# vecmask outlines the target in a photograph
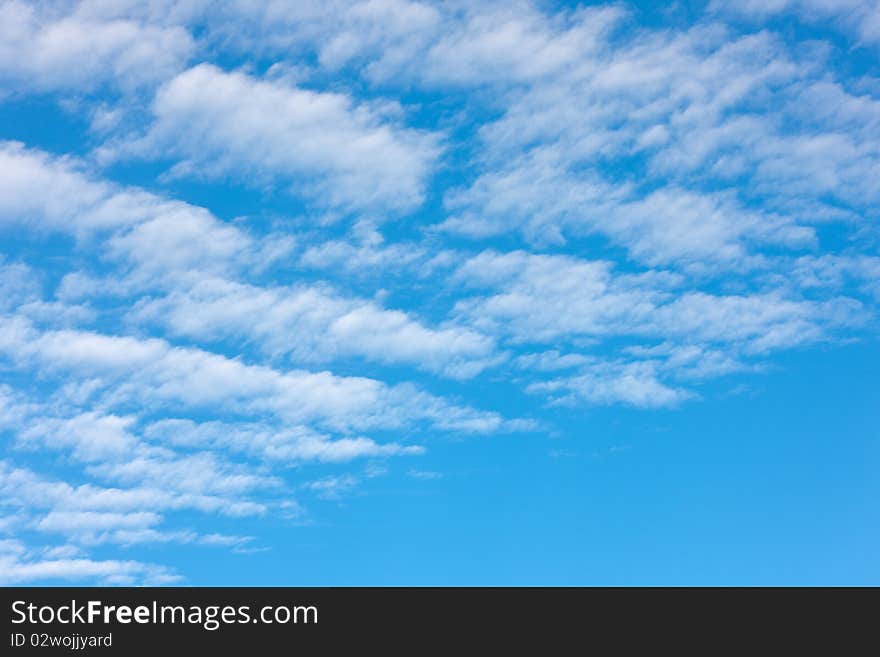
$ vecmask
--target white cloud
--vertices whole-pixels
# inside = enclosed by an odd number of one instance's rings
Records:
[[[842,298],[825,303],[786,299],[778,295],[722,296],[693,292],[680,297],[673,302],[658,309],[651,323],[666,335],[677,335],[709,342],[732,342],[744,344],[749,351],[758,352],[790,347],[822,339],[830,328],[860,323],[863,318],[861,304],[855,300]]]
[[[28,302],[32,302],[41,298],[43,293],[32,269],[20,263],[5,263],[0,259],[0,309],[9,310],[15,307],[19,307]]]
[[[421,77],[431,84],[479,85],[512,82],[530,82],[563,72],[579,62],[594,55],[608,33],[625,13],[619,6],[597,7],[548,15],[527,2],[485,4],[481,6],[465,6],[459,17],[454,10],[417,68],[411,61],[400,63],[409,65],[408,75]],[[390,68],[387,62],[379,61],[372,66],[371,72]]]
[[[581,401],[604,405],[620,403],[643,408],[652,408],[674,406],[687,399],[693,397],[693,393],[683,389],[668,386],[658,379],[655,363],[644,361],[627,363],[597,362],[585,368],[582,374],[532,384],[526,389],[530,392],[548,394],[554,403],[569,404]]]
[[[39,521],[37,528],[44,531],[51,531],[69,533],[90,532],[120,528],[143,528],[158,524],[161,520],[161,516],[152,512],[121,513],[85,511],[52,511]]]
[[[33,230],[61,231],[79,234],[118,227],[144,220],[160,204],[160,200],[144,192],[121,190],[111,184],[95,180],[88,176],[83,165],[72,158],[56,157],[35,149],[27,149],[22,143],[0,141],[0,219],[4,224],[27,225]]]
[[[653,346],[635,345],[623,349],[624,353],[635,357],[650,360],[656,367],[658,372],[669,374],[677,379],[692,380],[700,380],[749,370],[756,371],[761,369],[761,365],[749,365],[742,361],[737,353],[726,346],[715,348],[705,345],[668,341]]]
[[[407,473],[408,476],[416,479],[427,480],[437,480],[443,478],[444,475],[442,473],[433,471],[413,470],[409,470]]]
[[[749,361],[775,351],[833,338],[839,331],[862,324],[867,318],[863,304],[849,297],[833,297],[822,302],[784,296],[781,292],[719,295],[684,286],[685,278],[658,270],[634,274],[615,273],[609,262],[580,260],[569,256],[484,252],[460,265],[453,280],[491,293],[462,300],[455,307],[461,319],[500,339],[523,345],[544,344],[555,348],[542,352],[522,354],[513,361],[518,368],[537,373],[574,369],[575,374],[527,383],[527,391],[550,394],[554,400],[567,403],[579,400],[602,404],[620,402],[643,407],[674,405],[694,395],[668,380],[697,380],[755,368]],[[560,345],[570,352],[560,353]]]
[[[111,473],[112,477],[136,486],[129,488],[104,488],[91,483],[74,486],[64,481],[45,478],[29,470],[0,461],[0,490],[3,494],[2,507],[11,508],[18,514],[19,525],[38,532],[62,534],[66,540],[78,545],[93,545],[112,543],[129,545],[148,542],[167,542],[190,543],[203,541],[199,534],[191,530],[169,530],[161,527],[169,513],[190,510],[240,517],[265,513],[265,506],[241,499],[240,494],[260,485],[256,478],[237,475],[239,481],[233,481],[228,472],[219,472],[215,466],[213,472],[200,472],[199,463],[210,457],[183,458],[177,461],[166,458],[160,466],[166,466],[171,476],[164,477],[151,473],[140,472],[131,477],[133,467],[107,464],[86,469],[91,476],[104,476],[115,467],[126,467],[126,474]],[[218,474],[225,476],[218,492]],[[181,481],[184,470],[189,478]]]
[[[379,60],[367,68],[374,69],[373,77],[380,77],[409,63],[413,56],[424,50],[441,26],[443,8],[432,4],[405,0],[273,0],[269,2],[252,2],[248,0],[231,0],[222,4],[208,3],[195,7],[186,15],[187,20],[197,19],[204,30],[206,42],[221,45],[224,50],[275,57],[282,57],[300,66],[305,55],[314,53],[320,67],[334,71],[357,60]]]
[[[534,255],[521,251],[503,254],[491,251],[486,251],[466,261],[456,272],[454,279],[476,287],[496,288],[499,293],[486,297],[474,297],[457,302],[456,310],[472,323],[491,334],[506,333],[518,341],[546,341],[570,334],[589,336],[613,334],[644,323],[647,316],[670,294],[651,277],[615,276],[610,263],[602,261],[586,261],[566,256]]]
[[[175,175],[206,177],[226,176],[268,182],[280,181],[324,207],[345,210],[379,210],[383,213],[410,211],[423,201],[425,181],[438,154],[437,137],[399,125],[378,106],[359,104],[345,94],[309,91],[278,80],[263,80],[238,72],[226,72],[204,63],[177,76],[160,89],[153,104],[154,122],[144,138],[119,146],[119,154],[160,155],[181,158],[171,172]],[[103,156],[113,157],[112,146]]]
[[[80,12],[74,3],[26,3],[15,0],[8,0],[0,3],[0,79],[8,91],[62,91],[89,92],[108,82],[124,89],[132,89],[159,81],[180,69],[193,52],[195,42],[186,28],[173,25],[161,26],[123,18],[111,19]]]
[[[167,478],[160,487],[153,481],[127,488],[109,488],[90,483],[72,485],[65,481],[47,478],[25,468],[15,467],[8,462],[0,461],[0,491],[4,492],[4,504],[18,506],[27,511],[38,509],[51,509],[66,511],[124,514],[142,512],[165,512],[191,509],[205,513],[221,513],[235,517],[264,514],[267,510],[264,505],[235,498],[209,494],[211,490],[219,487],[208,482],[207,490],[193,490],[193,486],[174,484],[168,485]],[[223,487],[228,493],[229,485]],[[232,492],[241,492],[240,487]]]
[[[810,246],[814,241],[813,231],[781,216],[747,209],[728,193],[701,194],[674,187],[661,189],[642,196],[628,186],[613,186],[592,175],[573,175],[552,154],[535,151],[524,158],[515,160],[501,170],[483,174],[470,188],[448,195],[446,205],[454,213],[441,224],[440,229],[477,238],[501,234],[518,227],[530,241],[539,243],[563,243],[567,234],[578,236],[598,233],[627,248],[632,258],[648,265],[703,262],[749,264],[749,242],[795,247]]]
[[[427,327],[404,312],[382,308],[370,301],[343,297],[328,287],[257,287],[225,280],[205,278],[187,290],[177,290],[164,297],[141,301],[132,313],[135,319],[162,323],[175,335],[211,340],[230,336],[256,343],[269,355],[287,354],[296,361],[308,363],[326,361],[337,357],[358,356],[385,363],[406,363],[454,377],[471,377],[496,359],[493,340],[472,330],[455,326]]]
[[[579,354],[562,354],[557,350],[550,350],[542,352],[525,354],[517,357],[514,362],[519,367],[532,370],[541,371],[555,371],[575,368],[590,362],[589,357]]]
[[[0,225],[27,226],[34,234],[59,232],[75,236],[83,247],[93,246],[96,238],[105,239],[98,256],[122,264],[124,269],[134,269],[141,279],[194,269],[218,272],[238,269],[243,263],[257,263],[265,255],[253,238],[239,229],[220,221],[205,209],[179,201],[169,200],[137,188],[124,187],[100,180],[91,175],[83,163],[70,158],[59,157],[12,142],[0,142]]]
[[[38,331],[22,318],[3,318],[0,322],[0,351],[19,368],[36,368],[46,374],[75,374],[80,378],[100,380],[107,388],[103,396],[105,404],[162,402],[169,410],[175,407],[198,409],[224,408],[228,411],[246,414],[272,414],[283,420],[301,423],[314,422],[335,430],[355,430],[380,427],[391,428],[419,422],[427,422],[439,428],[469,432],[495,431],[505,425],[498,414],[456,406],[406,384],[388,386],[374,379],[336,376],[329,372],[279,371],[262,365],[251,365],[200,349],[174,347],[159,339],[141,340],[125,336],[109,336],[85,331]]]
[[[314,492],[319,498],[333,500],[340,499],[344,494],[350,492],[358,483],[358,479],[351,475],[347,475],[332,476],[309,482],[303,485],[304,489]]]
[[[121,417],[90,412],[70,418],[32,418],[19,434],[19,444],[32,449],[41,446],[51,449],[70,448],[74,457],[85,462],[124,458],[131,454],[137,445],[137,439],[128,431],[136,419],[129,417]]]
[[[349,299],[317,287],[265,288],[209,277],[209,273],[234,271],[246,262],[256,266],[270,241],[260,243],[236,227],[222,223],[201,207],[163,199],[142,191],[122,188],[90,178],[76,163],[8,143],[0,152],[0,169],[9,173],[0,185],[0,218],[10,222],[35,222],[50,229],[87,235],[103,229],[112,229],[103,247],[105,257],[135,272],[128,285],[120,285],[120,279],[96,280],[75,272],[64,278],[59,292],[63,298],[79,298],[103,291],[130,292],[132,284],[155,286],[170,278],[173,291],[165,298],[141,301],[140,316],[161,318],[175,334],[206,338],[227,334],[258,341],[269,354],[288,353],[302,362],[320,362],[339,356],[361,356],[388,363],[413,363],[430,370],[458,377],[472,376],[496,360],[491,339],[460,327],[429,328],[400,311],[382,309],[371,302]]]
[[[776,282],[783,284],[793,282],[803,288],[836,290],[848,284],[855,284],[866,294],[872,295],[876,299],[880,300],[880,257],[867,255],[845,255],[826,254],[817,256],[803,256],[795,260],[789,275]]]
[[[825,68],[770,33],[736,36],[720,25],[699,24],[685,31],[663,30],[634,32],[630,37],[605,38],[599,51],[585,50],[577,64],[520,85],[508,93],[509,78],[487,75],[484,81],[500,93],[501,117],[480,127],[482,147],[475,159],[476,177],[469,185],[446,192],[446,205],[450,215],[440,226],[446,230],[476,238],[517,230],[533,243],[561,243],[568,237],[598,234],[627,249],[631,258],[641,263],[689,266],[698,263],[748,265],[765,249],[798,250],[817,246],[814,224],[831,220],[853,222],[869,216],[880,200],[872,182],[880,173],[880,141],[877,137],[877,99],[858,93],[829,78]]]
[[[769,2],[760,0],[747,0],[743,2],[729,3],[714,0],[710,5],[710,10],[723,14],[761,19],[786,14],[793,14],[808,24],[824,27],[829,23],[853,37],[858,44],[871,46],[880,44],[880,4],[875,0],[773,0]]]
[[[426,280],[435,273],[449,268],[460,259],[458,252],[444,247],[442,243],[386,242],[384,237],[371,222],[359,221],[354,226],[348,238],[322,241],[306,247],[299,258],[299,264],[308,268],[347,274],[357,279],[373,277],[404,276]]]
[[[144,434],[149,439],[172,445],[205,448],[220,448],[247,454],[271,461],[300,462],[304,461],[343,462],[358,458],[421,454],[425,451],[422,446],[393,443],[380,444],[366,437],[349,437],[334,439],[304,426],[296,427],[285,426],[281,427],[258,423],[241,423],[231,424],[217,421],[197,423],[191,420],[171,418],[157,421],[145,427]]]
[[[290,494],[285,480],[271,473],[273,467],[316,461],[330,463],[424,453],[420,445],[379,441],[353,432],[381,429],[428,427],[466,433],[521,429],[523,424],[505,421],[500,415],[450,403],[407,384],[389,386],[369,378],[336,376],[329,372],[284,371],[192,347],[178,348],[163,340],[106,334],[74,328],[55,330],[49,327],[93,320],[94,315],[77,314],[70,302],[110,296],[128,301],[147,291],[164,293],[167,313],[180,301],[178,321],[186,321],[188,309],[209,315],[208,300],[222,306],[253,297],[254,305],[229,315],[228,329],[246,341],[263,339],[268,354],[287,348],[282,335],[297,330],[316,337],[308,362],[352,354],[388,363],[408,363],[459,376],[492,355],[495,343],[472,330],[451,325],[430,328],[406,313],[384,309],[375,302],[339,295],[326,286],[261,287],[220,277],[255,273],[287,243],[281,235],[259,240],[201,208],[99,179],[84,162],[6,143],[0,149],[0,165],[7,174],[0,185],[0,221],[8,231],[26,227],[36,240],[53,231],[75,237],[77,251],[95,260],[97,275],[84,270],[67,273],[55,290],[62,302],[44,302],[42,283],[25,264],[3,264],[0,280],[11,288],[0,324],[0,351],[6,364],[40,382],[20,391],[0,390],[0,426],[13,437],[10,443],[25,459],[37,451],[57,451],[68,465],[80,467],[85,481],[102,481],[110,487],[48,479],[11,465],[0,472],[6,507],[16,514],[8,527],[59,534],[78,546],[172,542],[241,547],[240,537],[209,538],[189,528],[173,528],[175,517],[186,511],[242,517],[265,514]],[[148,571],[110,574],[111,568],[82,555],[46,554],[20,565],[22,582],[54,568],[60,578],[82,571],[84,578],[124,582],[147,581]],[[201,421],[144,419],[156,413],[198,416]],[[222,294],[200,298],[213,284]],[[266,324],[251,322],[261,314]]]
[[[30,556],[6,555],[0,554],[0,584],[10,585],[51,580],[76,581],[95,580],[106,585],[167,585],[180,582],[182,578],[166,567],[159,565],[130,560],[96,560],[85,558],[43,559],[38,556]]]
[[[838,298],[822,303],[799,299],[788,299],[778,294],[716,295],[693,289],[681,290],[682,280],[674,275],[648,271],[641,274],[614,274],[609,262],[579,260],[568,256],[528,254],[524,252],[499,253],[487,251],[464,263],[455,275],[458,280],[499,290],[493,295],[460,301],[457,308],[469,321],[491,333],[507,333],[516,340],[545,342],[568,336],[600,337],[607,336],[670,336],[699,341],[741,344],[756,352],[774,348],[789,347],[819,339],[832,327],[857,323],[863,319],[862,305],[854,299]]]
[[[381,83],[417,79],[436,85],[462,84],[478,85],[488,79],[531,80],[560,70],[584,57],[584,52],[601,43],[597,37],[611,28],[624,12],[617,6],[561,11],[551,15],[541,11],[531,2],[438,3],[389,0],[311,2],[278,0],[269,3],[229,2],[207,19],[212,37],[238,49],[282,55],[294,53],[314,52],[321,68],[334,71],[347,66],[355,68],[371,81]]]

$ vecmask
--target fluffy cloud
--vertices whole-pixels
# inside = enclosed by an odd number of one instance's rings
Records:
[[[684,32],[660,31],[626,39],[606,37],[602,48],[586,50],[579,61],[509,91],[510,79],[488,76],[485,82],[501,89],[502,117],[479,128],[484,146],[473,183],[446,194],[449,217],[440,225],[446,230],[479,238],[517,230],[534,243],[561,243],[567,237],[598,234],[627,249],[631,258],[641,263],[689,265],[696,262],[748,265],[751,255],[767,248],[803,249],[816,247],[815,225],[832,220],[849,222],[876,209],[878,198],[872,182],[880,165],[880,144],[875,133],[877,100],[824,78],[816,64],[769,33],[735,36],[719,25],[698,25]],[[576,27],[559,28],[561,36]]]
[[[188,30],[178,25],[163,26],[120,17],[115,19],[89,13],[88,8],[68,3],[26,3],[15,0],[6,0],[0,6],[0,79],[12,88],[39,91],[90,91],[108,82],[124,89],[132,89],[161,80],[181,68],[194,50],[194,41]]]
[[[3,506],[17,511],[18,524],[38,533],[62,535],[71,546],[110,543],[130,544],[148,542],[188,542],[201,541],[203,537],[191,530],[168,530],[160,528],[169,513],[190,509],[208,513],[220,513],[238,517],[266,511],[260,505],[237,502],[233,499],[207,495],[176,492],[174,483],[162,487],[106,488],[89,483],[73,486],[64,481],[46,479],[27,469],[13,467],[0,461],[0,489],[4,494]]]
[[[0,351],[16,367],[28,369],[34,367],[48,375],[76,376],[101,382],[101,387],[109,386],[104,395],[104,403],[119,404],[152,402],[190,409],[208,409],[220,406],[234,413],[251,414],[271,414],[288,421],[313,422],[338,430],[401,426],[419,421],[426,421],[438,427],[470,431],[494,430],[504,425],[498,414],[451,405],[410,385],[388,386],[376,380],[363,377],[339,377],[328,372],[280,371],[261,365],[252,365],[199,349],[175,347],[160,339],[140,340],[125,336],[112,336],[80,331],[38,331],[22,318],[5,318],[0,323]]]
[[[734,295],[719,296],[695,290],[680,291],[680,279],[674,275],[651,271],[640,274],[614,274],[609,262],[580,260],[566,256],[533,255],[522,252],[506,253],[484,252],[463,264],[456,273],[457,278],[474,286],[498,288],[498,293],[487,297],[477,297],[459,302],[457,309],[473,323],[493,332],[505,332],[518,341],[544,342],[567,336],[597,337],[621,335],[679,337],[698,341],[742,344],[753,351],[792,346],[823,337],[826,328],[860,322],[863,318],[861,304],[854,299],[840,298],[825,302],[789,299],[772,294]]]
[[[165,297],[141,302],[134,313],[137,319],[162,322],[175,334],[207,340],[230,336],[258,342],[268,354],[287,354],[300,362],[321,362],[335,357],[353,355],[388,363],[405,363],[453,376],[463,377],[475,375],[495,358],[493,340],[476,332],[460,327],[429,328],[402,312],[381,308],[372,302],[342,297],[332,290],[318,287],[283,288],[263,288],[216,279],[205,279],[186,291],[176,291]]]
[[[257,246],[251,237],[237,228],[221,222],[204,208],[165,198],[137,188],[122,187],[92,176],[83,163],[71,158],[54,157],[45,152],[26,148],[20,143],[1,142],[0,150],[0,225],[27,227],[38,236],[58,232],[70,235],[90,247],[96,238],[104,238],[98,257],[114,260],[144,276],[154,276],[193,269],[227,271],[256,260]]]
[[[272,251],[272,242],[260,242],[236,227],[221,222],[203,208],[165,199],[143,191],[116,186],[93,178],[78,163],[8,142],[0,151],[0,169],[7,173],[0,189],[0,220],[55,231],[69,232],[86,241],[104,233],[103,256],[135,274],[129,281],[155,286],[162,280],[172,275],[176,286],[165,298],[142,301],[137,314],[144,318],[161,318],[175,334],[205,338],[231,334],[262,343],[268,353],[290,353],[301,361],[316,362],[338,355],[357,355],[388,363],[406,362],[457,377],[474,375],[496,359],[491,339],[457,327],[430,329],[401,312],[383,309],[368,301],[348,299],[316,286],[295,289],[263,288],[209,276],[254,265]],[[93,281],[75,272],[63,280],[61,293],[70,299],[113,290],[119,281]],[[188,272],[200,272],[200,277],[181,277]]]
[[[438,153],[436,137],[397,125],[390,108],[380,105],[359,104],[345,94],[310,91],[279,80],[258,79],[240,72],[227,72],[207,63],[180,74],[160,89],[152,107],[156,119],[145,137],[120,148],[125,152],[181,158],[172,170],[172,175],[245,177],[267,182],[280,181],[324,207],[345,210],[409,211],[423,201],[425,180]]]
[[[522,252],[500,253],[487,251],[463,263],[455,273],[455,279],[472,287],[492,290],[488,296],[476,296],[460,301],[455,308],[464,320],[489,333],[517,344],[562,345],[577,351],[563,354],[556,349],[519,356],[513,364],[530,371],[545,372],[574,369],[575,375],[529,383],[528,391],[551,394],[557,401],[620,402],[645,407],[674,405],[693,396],[690,391],[664,383],[663,379],[697,379],[750,369],[744,360],[764,356],[771,352],[832,338],[839,330],[859,325],[867,319],[863,303],[848,297],[835,297],[822,301],[765,293],[716,295],[694,289],[682,289],[685,278],[668,272],[648,271],[636,274],[615,273],[610,262],[588,261],[560,255],[535,255]],[[618,357],[596,357],[597,344],[625,341]],[[607,346],[601,351],[614,353],[614,348]]]
[[[92,483],[73,485],[65,481],[50,479],[24,468],[17,468],[3,461],[0,465],[0,488],[4,493],[4,500],[7,505],[14,504],[26,509],[54,509],[68,511],[123,513],[146,511],[161,512],[191,509],[207,513],[222,513],[237,517],[262,514],[266,512],[265,506],[254,503],[239,503],[233,498],[181,490],[181,486],[162,487],[143,485],[126,488],[100,486]]]
[[[656,364],[651,362],[612,363],[591,363],[580,375],[559,378],[532,384],[528,387],[529,392],[548,394],[556,404],[572,404],[584,401],[595,404],[609,405],[621,403],[643,408],[652,408],[674,406],[694,395],[683,389],[668,386],[659,380],[656,371]]]
[[[9,550],[0,552],[0,581],[4,586],[43,581],[96,581],[105,585],[143,585],[162,586],[180,582],[181,577],[170,569],[160,565],[130,560],[96,560],[88,558],[47,558],[40,554],[20,546],[19,550]]]

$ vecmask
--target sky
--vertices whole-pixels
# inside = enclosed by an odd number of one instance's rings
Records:
[[[98,0],[71,2],[1,0],[0,5],[0,585],[880,585],[880,410],[878,314],[880,303],[880,4],[875,0],[795,0],[595,3],[521,2]]]

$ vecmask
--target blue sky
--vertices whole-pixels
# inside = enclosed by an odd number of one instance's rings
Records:
[[[232,1],[216,7],[204,0],[0,2],[0,584],[388,585],[393,584],[877,584],[879,367],[880,7],[874,0],[657,3]]]

